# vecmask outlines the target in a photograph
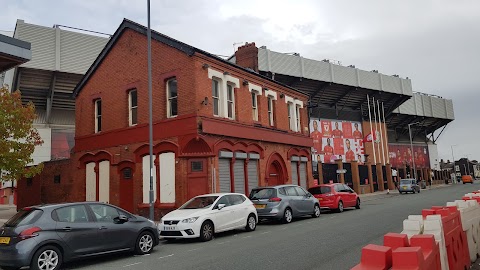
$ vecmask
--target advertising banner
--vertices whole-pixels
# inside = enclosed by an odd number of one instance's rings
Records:
[[[430,161],[429,157],[428,148],[425,144],[425,146],[413,145],[413,155],[411,148],[409,144],[389,144],[389,157],[390,163],[393,167],[400,168],[405,165],[409,166],[413,166],[413,158],[415,161],[415,168],[430,168]]]
[[[341,159],[345,162],[350,162],[356,160],[360,163],[364,163],[364,152],[363,135],[360,122],[347,121],[312,118],[310,122],[310,136],[313,140],[312,154],[314,162],[330,163],[334,163],[336,159]]]

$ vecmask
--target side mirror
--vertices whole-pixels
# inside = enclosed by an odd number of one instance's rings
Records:
[[[218,204],[217,207],[218,211],[219,210],[223,209],[226,205],[224,204]]]
[[[311,193],[307,193],[306,196],[307,197],[309,198],[313,196],[312,195]]]
[[[129,221],[127,220],[129,220],[127,216],[123,215],[119,215],[118,217],[114,218],[114,222],[119,224],[123,224],[124,223]]]

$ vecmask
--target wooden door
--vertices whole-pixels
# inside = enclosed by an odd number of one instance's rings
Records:
[[[132,169],[130,168],[125,168],[121,171],[120,178],[120,188],[119,186],[120,194],[120,207],[130,212],[133,212],[134,208],[133,197],[133,176]]]

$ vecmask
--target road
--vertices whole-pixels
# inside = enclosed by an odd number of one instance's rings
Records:
[[[65,269],[117,269],[134,270],[167,269],[171,270],[182,269],[296,269],[349,269],[359,262],[362,247],[370,243],[381,245],[385,232],[401,232],[402,222],[409,214],[420,214],[422,209],[435,205],[445,205],[447,201],[458,199],[464,194],[480,188],[480,184],[470,185],[456,185],[430,190],[424,190],[419,194],[395,195],[366,198],[360,210],[347,210],[343,213],[323,213],[318,219],[308,218],[297,220],[289,224],[263,223],[258,226],[256,231],[248,233],[243,231],[238,231],[220,234],[213,240],[205,243],[192,240],[179,240],[172,242],[162,242],[153,253],[147,256],[115,255],[67,265]]]

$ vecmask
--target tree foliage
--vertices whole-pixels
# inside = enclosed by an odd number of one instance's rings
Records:
[[[38,132],[33,126],[33,122],[36,116],[33,102],[23,106],[21,99],[21,94],[18,90],[12,93],[5,87],[0,87],[0,169],[2,181],[17,180],[23,177],[32,177],[40,172],[43,168],[43,164],[35,166],[28,166],[33,162],[32,155],[36,146],[44,144]]]

